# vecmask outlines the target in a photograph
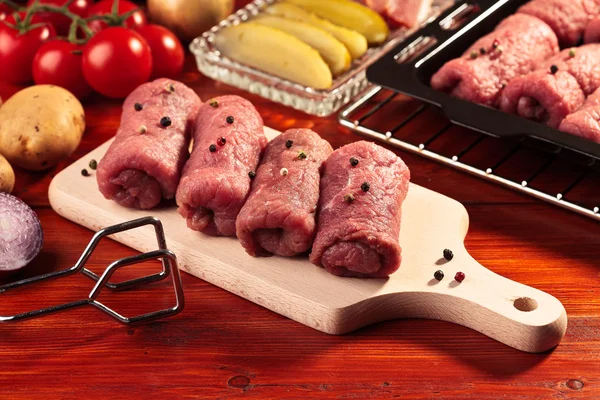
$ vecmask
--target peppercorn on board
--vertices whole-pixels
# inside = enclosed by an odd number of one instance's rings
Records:
[[[560,301],[548,294],[502,277],[483,267],[468,254],[463,243],[468,229],[469,219],[465,208],[455,200],[411,183],[408,195],[404,202],[400,238],[403,258],[401,268],[387,279],[362,279],[337,277],[310,263],[306,257],[287,258],[275,257],[254,258],[248,255],[235,238],[211,237],[189,230],[174,206],[149,211],[128,209],[104,198],[97,189],[95,176],[81,176],[91,159],[100,160],[112,141],[108,141],[55,176],[50,186],[49,197],[53,209],[64,217],[93,230],[149,215],[159,218],[163,223],[169,248],[177,255],[180,268],[193,275],[278,313],[318,330],[331,334],[343,334],[376,322],[399,318],[422,318],[443,320],[466,326],[517,349],[528,352],[542,352],[556,346],[564,335],[567,324],[566,312]],[[148,251],[156,248],[154,232],[151,228],[140,228],[114,235],[115,240],[140,251]],[[453,257],[449,262],[442,257],[445,248],[452,249]],[[266,127],[265,132],[270,140],[280,133]],[[446,276],[439,282],[433,275],[438,270],[443,270]],[[453,279],[458,271],[464,274],[463,282]]]

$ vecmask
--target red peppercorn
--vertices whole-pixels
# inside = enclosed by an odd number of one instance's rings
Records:
[[[225,137],[221,137],[217,140],[217,144],[220,146],[221,146],[225,145],[226,141],[226,138]]]
[[[455,276],[455,280],[460,283],[465,279],[465,275],[464,273],[459,271],[460,272],[457,272]]]
[[[499,42],[496,38],[493,42],[492,47],[494,49],[498,47],[500,43]]]

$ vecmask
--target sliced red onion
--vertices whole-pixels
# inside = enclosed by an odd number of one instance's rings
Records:
[[[15,271],[25,266],[39,253],[43,243],[43,233],[40,222],[35,212],[25,203],[12,195],[5,193],[0,193],[0,272],[6,272]]]

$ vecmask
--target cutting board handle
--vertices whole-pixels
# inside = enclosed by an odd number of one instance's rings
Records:
[[[542,352],[554,347],[559,343],[565,333],[567,325],[567,316],[563,305],[558,299],[542,291],[511,280],[501,276],[485,268],[465,251],[445,265],[450,282],[440,283],[441,292],[450,294],[451,298],[448,305],[451,309],[454,319],[461,319],[460,323],[515,348],[529,352]],[[457,271],[464,271],[466,278],[461,284],[453,279]]]
[[[562,303],[554,297],[542,291],[505,278],[489,270],[476,261],[464,248],[455,248],[453,261],[438,260],[435,264],[422,267],[431,271],[431,275],[421,274],[404,276],[406,286],[414,290],[408,289],[380,295],[366,300],[345,310],[340,319],[346,321],[343,331],[350,331],[377,321],[404,318],[420,318],[444,320],[468,327],[507,345],[526,352],[537,353],[548,350],[558,345],[565,333],[567,325],[567,315]],[[438,282],[432,275],[436,269],[442,270],[446,276]],[[453,278],[458,271],[465,273],[465,279],[460,283]]]

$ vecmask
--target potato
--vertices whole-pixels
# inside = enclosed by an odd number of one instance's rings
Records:
[[[14,187],[15,179],[14,171],[11,166],[5,158],[0,154],[0,193],[4,192],[11,193]]]
[[[39,85],[26,88],[18,92],[4,103],[0,109],[0,152],[12,165],[16,165],[28,170],[42,170],[50,168],[73,153],[80,143],[85,127],[85,117],[83,108],[79,101],[68,90],[52,85]]]

